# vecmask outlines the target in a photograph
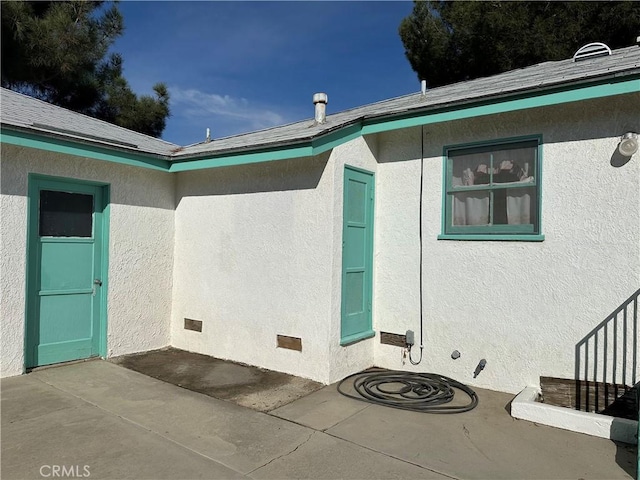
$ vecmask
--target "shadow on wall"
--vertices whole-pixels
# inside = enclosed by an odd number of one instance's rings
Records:
[[[177,205],[182,197],[248,194],[252,193],[315,189],[319,184],[329,159],[330,151],[320,155],[309,158],[301,158],[236,166],[223,167],[179,173],[177,184]]]
[[[377,139],[377,161],[380,163],[392,163],[419,160],[423,154],[425,159],[436,158],[441,158],[443,152],[442,137],[439,137],[443,130],[442,124],[436,125],[427,125],[423,127],[415,127],[379,133]],[[421,144],[421,137],[424,133],[424,144]]]
[[[369,150],[373,155],[376,159],[377,162],[381,154],[379,154],[379,136],[376,134],[368,134],[362,136],[363,139],[367,146]]]
[[[612,167],[618,168],[622,167],[628,163],[631,160],[632,156],[625,156],[621,154],[620,153],[618,149],[616,148],[611,158],[610,163]]]

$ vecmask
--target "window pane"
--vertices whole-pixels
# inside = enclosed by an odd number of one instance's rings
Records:
[[[40,194],[40,213],[39,226],[40,236],[67,237],[92,237],[93,195],[43,190]]]
[[[535,165],[537,149],[537,144],[529,143],[516,148],[508,146],[495,146],[480,152],[464,153],[470,150],[461,150],[457,152],[450,152],[449,157],[452,162],[452,173],[451,186],[486,185],[490,183],[491,174],[493,174],[493,183],[511,183],[515,182],[530,183],[535,180]]]
[[[495,225],[537,225],[536,212],[537,206],[536,187],[521,188],[499,189],[494,190],[494,208],[493,219]]]
[[[493,153],[494,174],[493,177],[494,183],[506,183],[519,182],[528,183],[534,181],[537,146],[527,146],[519,148],[511,148],[498,150]]]
[[[491,157],[489,152],[465,154],[455,152],[449,155],[452,160],[452,168],[453,172],[452,179],[452,186],[463,186],[489,184],[489,174],[491,162]]]
[[[457,193],[453,195],[453,225],[457,226],[472,225],[489,225],[490,218],[489,211],[489,204],[490,194],[486,191],[474,192]]]

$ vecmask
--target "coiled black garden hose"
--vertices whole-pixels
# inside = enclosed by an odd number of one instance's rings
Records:
[[[450,414],[467,412],[475,408],[478,403],[478,396],[471,388],[453,379],[440,375],[428,373],[418,373],[380,369],[375,369],[351,375],[339,382],[337,389],[343,395],[361,401],[407,410],[428,413]],[[465,405],[446,405],[453,400],[455,394],[454,388],[463,392],[469,396],[470,402]],[[353,388],[359,396],[344,391],[343,384],[353,378]]]

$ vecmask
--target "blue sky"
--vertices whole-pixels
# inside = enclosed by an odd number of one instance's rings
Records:
[[[113,50],[123,55],[125,76],[136,93],[151,93],[152,84],[162,81],[169,86],[172,113],[162,138],[183,145],[204,141],[206,128],[210,127],[213,139],[313,117],[312,94],[325,91],[329,98],[327,112],[333,113],[365,104],[418,91],[421,85],[406,59],[398,31],[399,22],[413,10],[411,1],[253,2],[122,1],[119,5],[125,24],[125,33],[114,43]]]

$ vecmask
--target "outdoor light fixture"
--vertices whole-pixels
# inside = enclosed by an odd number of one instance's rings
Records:
[[[626,157],[630,157],[635,154],[638,150],[638,134],[632,132],[628,132],[623,135],[618,146],[618,150],[620,154]]]

